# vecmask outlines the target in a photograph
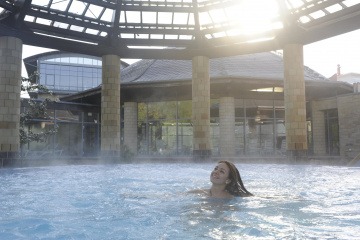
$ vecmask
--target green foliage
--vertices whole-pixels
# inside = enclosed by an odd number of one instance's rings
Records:
[[[31,98],[26,100],[28,105],[24,111],[20,115],[20,145],[26,144],[32,142],[45,142],[49,135],[53,135],[57,130],[57,126],[38,132],[33,132],[28,126],[34,123],[34,120],[43,120],[45,121],[50,119],[47,113],[47,106],[50,101],[51,100],[47,98],[43,100],[39,100]],[[33,91],[40,91],[43,93],[47,93],[52,94],[45,86],[34,84],[37,77],[38,79],[38,74],[34,74],[28,78],[22,78],[22,82],[21,89],[23,91],[29,92]]]
[[[143,103],[138,103],[138,115],[139,123],[144,122],[146,119],[151,120],[163,120],[161,119],[171,120],[176,119],[176,116],[178,116],[178,119],[191,119],[192,113],[192,105],[191,101],[183,101],[179,102],[174,101],[170,102],[163,102],[147,103],[149,104]]]

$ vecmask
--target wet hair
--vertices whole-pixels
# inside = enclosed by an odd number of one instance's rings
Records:
[[[231,182],[226,185],[225,190],[229,192],[231,195],[235,196],[244,197],[253,196],[253,194],[248,191],[245,187],[242,181],[240,174],[238,170],[234,164],[230,162],[225,160],[222,160],[217,163],[225,163],[228,167],[230,169],[229,174],[229,178]]]

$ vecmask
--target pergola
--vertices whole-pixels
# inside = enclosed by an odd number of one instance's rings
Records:
[[[360,28],[360,0],[125,0],[1,0],[0,8],[0,95],[5,97],[6,106],[0,113],[0,128],[4,133],[0,138],[0,156],[13,156],[19,149],[17,134],[19,113],[20,65],[23,44],[97,56],[103,59],[101,122],[101,151],[107,156],[116,156],[120,150],[120,58],[147,59],[192,59],[192,113],[193,135],[193,155],[203,158],[211,155],[209,59],[282,49],[284,62],[284,93],[287,149],[292,156],[306,155],[307,145],[306,115],[303,56],[303,45],[355,30]],[[234,142],[233,98],[220,98],[229,110],[224,113],[224,132],[228,132],[221,141],[225,143]],[[125,139],[136,138],[136,128],[125,126],[130,132],[125,132]]]
[[[205,55],[212,58],[282,49],[285,44],[290,43],[307,44],[358,29],[360,20],[360,0],[354,0],[31,0],[1,0],[0,5],[0,36],[14,36],[22,39],[24,44],[98,56],[109,54],[115,54],[124,58],[147,59],[190,59],[195,56],[201,56]]]

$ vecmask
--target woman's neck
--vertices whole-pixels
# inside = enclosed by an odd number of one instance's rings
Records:
[[[225,186],[221,185],[217,186],[218,185],[212,185],[212,186],[209,191],[209,195],[210,197],[219,198],[229,198],[233,197],[232,195],[228,193],[225,189]]]

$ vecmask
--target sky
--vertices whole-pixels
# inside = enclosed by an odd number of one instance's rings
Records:
[[[304,46],[304,65],[308,66],[326,77],[330,77],[336,73],[338,63],[341,67],[341,74],[352,73],[360,73],[360,29],[352,32],[341,35]],[[23,50],[23,58],[24,58],[41,53],[51,51],[51,49],[41,48],[24,45]],[[137,60],[129,59],[121,59],[125,62],[132,63]],[[22,76],[27,76],[24,66],[22,67]]]
[[[352,32],[344,34],[331,38],[304,46],[304,65],[305,65],[320,73],[326,77],[330,77],[337,72],[337,65],[340,65],[342,74],[351,73],[360,73],[360,29]]]

